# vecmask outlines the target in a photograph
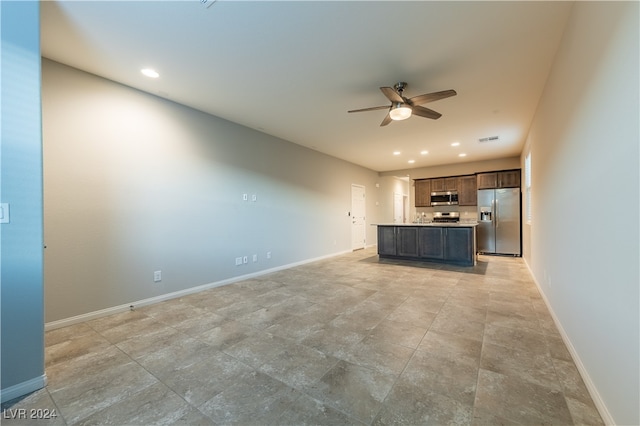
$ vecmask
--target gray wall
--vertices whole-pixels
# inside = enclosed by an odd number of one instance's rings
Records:
[[[46,319],[49,323],[190,289],[351,250],[351,183],[365,185],[367,197],[367,244],[375,244],[375,228],[368,225],[378,219],[378,173],[89,74],[43,58],[43,106],[46,257],[45,261]],[[250,263],[236,267],[234,258],[248,256]],[[153,283],[153,271],[162,270],[162,282]]]
[[[639,182],[639,2],[576,2],[532,125],[523,157],[530,149],[532,158],[532,224],[524,226],[525,258],[562,329],[563,334],[607,421],[626,425],[639,424],[639,335]]]
[[[10,203],[10,222],[0,224],[1,358],[1,378],[2,402],[45,386],[44,369],[43,272],[42,144],[41,139],[40,102],[39,2],[0,2],[1,28],[1,67],[0,84],[1,96],[0,202]]]

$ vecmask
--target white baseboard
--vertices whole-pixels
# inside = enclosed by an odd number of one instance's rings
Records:
[[[209,289],[226,285],[275,272],[330,258],[352,252],[348,250],[327,255],[296,262],[227,279],[157,296],[104,309],[83,314],[51,322],[45,323],[45,331],[56,329],[102,317],[127,311],[132,309],[157,303],[168,300],[186,296],[195,293]]]
[[[568,336],[548,300],[541,285],[537,280],[525,258],[523,257],[524,262],[540,293],[563,340],[578,370],[597,409],[602,418],[603,422],[607,425],[614,425],[615,422],[600,395],[595,385],[591,379],[587,370],[581,360],[579,355]]]
[[[47,379],[46,374],[40,376],[18,384],[9,387],[5,389],[0,390],[0,402],[3,403],[35,391],[41,389],[45,387],[47,383]]]

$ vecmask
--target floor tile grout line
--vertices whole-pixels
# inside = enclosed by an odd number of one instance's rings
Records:
[[[487,321],[488,313],[489,311],[488,306],[485,309],[485,314],[484,325],[482,333],[482,341],[480,351],[480,353],[478,357],[478,361],[476,375],[476,381],[474,394],[474,398],[472,407],[471,420],[471,424],[475,424],[474,420],[476,417],[477,412],[477,408],[478,391],[480,384],[480,372],[482,368],[482,362],[485,344],[485,340]],[[489,298],[489,304],[490,302],[490,288],[487,290]]]

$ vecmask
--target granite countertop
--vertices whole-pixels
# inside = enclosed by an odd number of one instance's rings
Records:
[[[476,222],[458,222],[450,223],[444,222],[440,223],[434,222],[428,223],[388,223],[372,224],[372,226],[416,226],[439,227],[474,227],[479,224]]]

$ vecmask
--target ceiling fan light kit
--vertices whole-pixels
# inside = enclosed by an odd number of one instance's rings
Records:
[[[392,120],[398,121],[407,119],[411,116],[412,112],[411,108],[403,103],[396,103],[390,108],[389,115]]]
[[[408,86],[406,82],[398,82],[393,88],[389,87],[379,87],[382,92],[391,102],[391,106],[380,106],[347,111],[349,113],[388,109],[388,113],[379,126],[386,126],[392,121],[404,120],[414,115],[426,118],[437,119],[441,117],[440,113],[421,106],[423,104],[435,101],[457,95],[456,91],[452,89],[448,90],[420,95],[411,98],[407,98],[403,96],[404,89]]]

